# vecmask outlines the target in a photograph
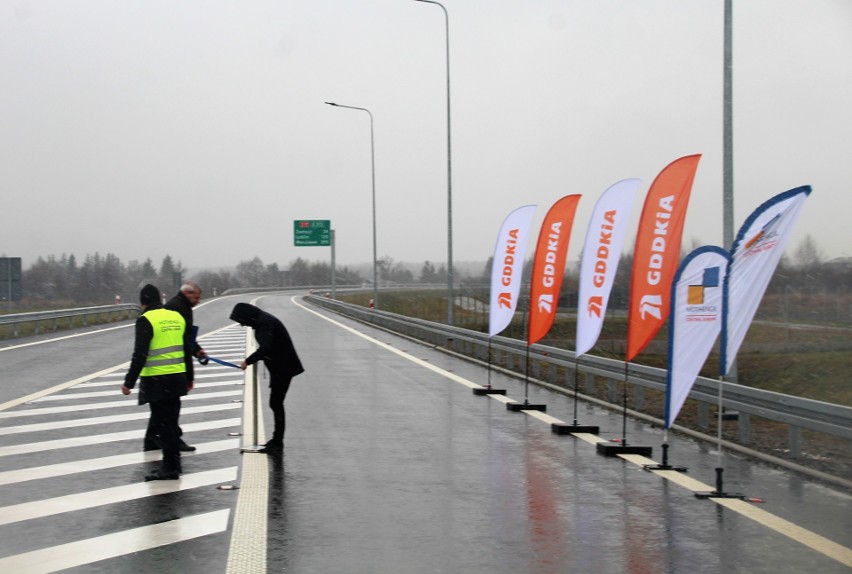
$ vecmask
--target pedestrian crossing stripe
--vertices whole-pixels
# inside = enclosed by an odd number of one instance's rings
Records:
[[[0,486],[28,481],[65,476],[80,473],[159,461],[162,456],[160,449],[151,451],[128,453],[84,460],[80,460],[0,472]],[[190,453],[183,453],[183,457],[190,458],[200,455],[231,450],[239,447],[239,439],[234,438],[195,444],[197,450]]]
[[[142,498],[219,484],[235,480],[237,476],[237,466],[180,475],[178,480],[154,481],[123,485],[23,503],[0,508],[0,526],[51,516],[62,513],[84,510],[115,503],[119,503]]]
[[[231,510],[224,509],[182,518],[42,549],[11,556],[0,558],[0,572],[25,572],[29,574],[46,574],[87,564],[168,545],[226,531]]]
[[[0,447],[0,457],[76,447],[93,445],[135,439],[140,441],[144,438],[146,430],[144,428],[136,430],[60,439]],[[191,423],[181,423],[181,427],[185,433],[204,430],[238,427],[241,423],[241,418],[230,418],[220,420]]]

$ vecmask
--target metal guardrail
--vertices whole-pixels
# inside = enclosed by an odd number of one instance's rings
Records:
[[[11,326],[13,337],[18,337],[22,325],[33,325],[34,333],[39,334],[43,326],[47,323],[54,332],[59,326],[61,320],[68,320],[70,325],[79,318],[83,326],[87,326],[91,318],[96,318],[106,315],[107,322],[124,318],[131,318],[139,315],[140,307],[136,304],[116,304],[112,305],[25,313],[0,315],[0,326],[7,325]]]
[[[801,457],[801,430],[806,429],[852,440],[852,408],[744,386],[699,376],[688,396],[699,404],[699,427],[709,428],[710,407],[718,405],[719,384],[722,384],[722,406],[725,412],[736,412],[739,420],[739,439],[742,444],[750,444],[750,417],[755,416],[788,425],[790,455],[794,458]],[[498,353],[495,363],[500,363],[501,353],[505,363],[524,373],[529,355],[532,382],[559,386],[554,365],[565,368],[565,382],[570,381],[572,389],[575,368],[585,375],[585,392],[594,393],[595,377],[605,378],[609,387],[609,403],[619,404],[617,383],[625,380],[625,365],[623,361],[584,355],[577,360],[572,351],[536,344],[529,347],[522,341],[496,336],[491,338],[491,352]],[[316,296],[305,296],[308,301],[342,315],[466,355],[488,360],[489,336],[483,333],[366,308]],[[628,384],[636,410],[641,410],[643,401],[642,388],[666,391],[666,370],[631,363],[627,371]]]

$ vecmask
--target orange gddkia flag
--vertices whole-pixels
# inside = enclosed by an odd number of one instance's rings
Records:
[[[682,235],[689,200],[695,174],[701,155],[695,154],[675,160],[660,172],[648,191],[640,218],[634,253],[628,316],[627,360],[628,362],[646,347],[668,318],[670,309],[671,285],[678,267]]]
[[[567,253],[575,212],[581,196],[576,194],[563,197],[552,206],[543,220],[535,252],[531,278],[530,309],[528,336],[528,345],[532,345],[546,335],[554,321],[563,278]]]

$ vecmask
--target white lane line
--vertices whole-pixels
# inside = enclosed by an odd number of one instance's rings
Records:
[[[178,480],[155,481],[124,485],[13,505],[0,508],[0,526],[24,521],[93,508],[105,505],[218,484],[235,480],[237,475],[237,466],[181,475]]]
[[[37,423],[0,428],[0,436],[33,432],[46,431],[77,427],[141,420],[150,418],[150,414],[146,409],[141,412],[119,415],[114,415],[71,420],[67,420],[44,423]],[[182,408],[181,416],[194,414],[223,411],[242,407],[240,403],[221,404],[197,407]]]
[[[142,439],[145,435],[145,429],[69,438],[0,447],[0,457],[62,449],[134,439]],[[192,423],[181,423],[181,427],[185,434],[190,432],[235,427],[241,424],[241,418],[231,418],[221,420]]]
[[[111,380],[106,380],[102,378],[95,382],[90,382],[79,384],[71,388],[70,390],[95,388],[100,387],[112,387],[118,389],[123,382],[123,376],[122,378]],[[238,380],[242,381],[241,373],[237,373],[237,370],[231,367],[222,367],[221,372],[204,374],[200,375],[196,374],[196,386],[204,383],[198,383],[198,379],[207,379],[225,377],[237,378]]]
[[[137,402],[122,400],[117,400],[105,402],[40,408],[7,412],[0,412],[0,419],[16,418],[32,416],[49,415],[71,412],[118,408],[131,407],[139,407]],[[186,396],[182,397],[182,402],[199,400],[240,396],[244,393],[243,388],[234,390],[199,393],[195,391]]]
[[[848,548],[765,511],[739,499],[718,499],[711,499],[721,506],[728,508],[804,545],[817,551],[847,566],[852,568],[852,549]]]
[[[0,472],[0,486],[28,481],[36,480],[118,467],[157,461],[162,458],[161,450],[130,453],[85,460],[78,460],[50,465],[12,470]],[[240,446],[238,437],[224,440],[201,443],[195,443],[197,450],[190,453],[182,453],[182,459],[190,458],[200,455],[236,449]]]
[[[25,572],[29,574],[45,574],[175,543],[225,531],[231,510],[225,509],[97,537],[7,557],[0,559],[0,572]]]
[[[55,394],[32,401],[34,403],[39,403],[87,398],[110,397],[114,397],[121,396],[120,390],[120,385],[115,382],[110,383],[104,383],[92,384],[92,386],[108,386],[115,387],[110,390],[106,391],[71,392]],[[231,386],[242,383],[242,378],[225,381],[220,381],[205,383],[197,383],[194,388],[205,388]],[[138,387],[136,387],[131,394],[138,395]],[[184,399],[191,397],[193,392],[181,398]]]
[[[130,363],[128,362],[87,375],[26,396],[0,404],[0,412],[19,405],[37,400],[37,399],[74,386],[78,384],[92,380],[120,369],[127,369]]]
[[[54,342],[105,332],[124,328],[133,327],[136,323],[129,323],[131,324],[111,327],[69,335],[44,340],[21,344],[9,347],[0,348],[0,352]]]

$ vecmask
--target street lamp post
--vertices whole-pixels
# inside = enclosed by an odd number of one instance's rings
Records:
[[[377,268],[376,209],[375,180],[374,136],[373,123],[373,118],[372,114],[368,109],[359,107],[344,105],[331,102],[324,102],[328,105],[336,107],[352,109],[366,112],[369,116],[370,120],[371,162],[372,190],[372,228],[373,250],[373,304],[375,308],[379,308],[378,291]]]
[[[438,5],[444,11],[446,30],[446,70],[447,78],[446,82],[447,90],[447,204],[448,230],[448,256],[447,263],[448,285],[448,325],[454,325],[454,308],[455,304],[453,280],[453,250],[452,227],[452,181],[451,126],[450,87],[450,64],[449,19],[447,10],[441,3],[433,0],[414,0],[416,1]]]

